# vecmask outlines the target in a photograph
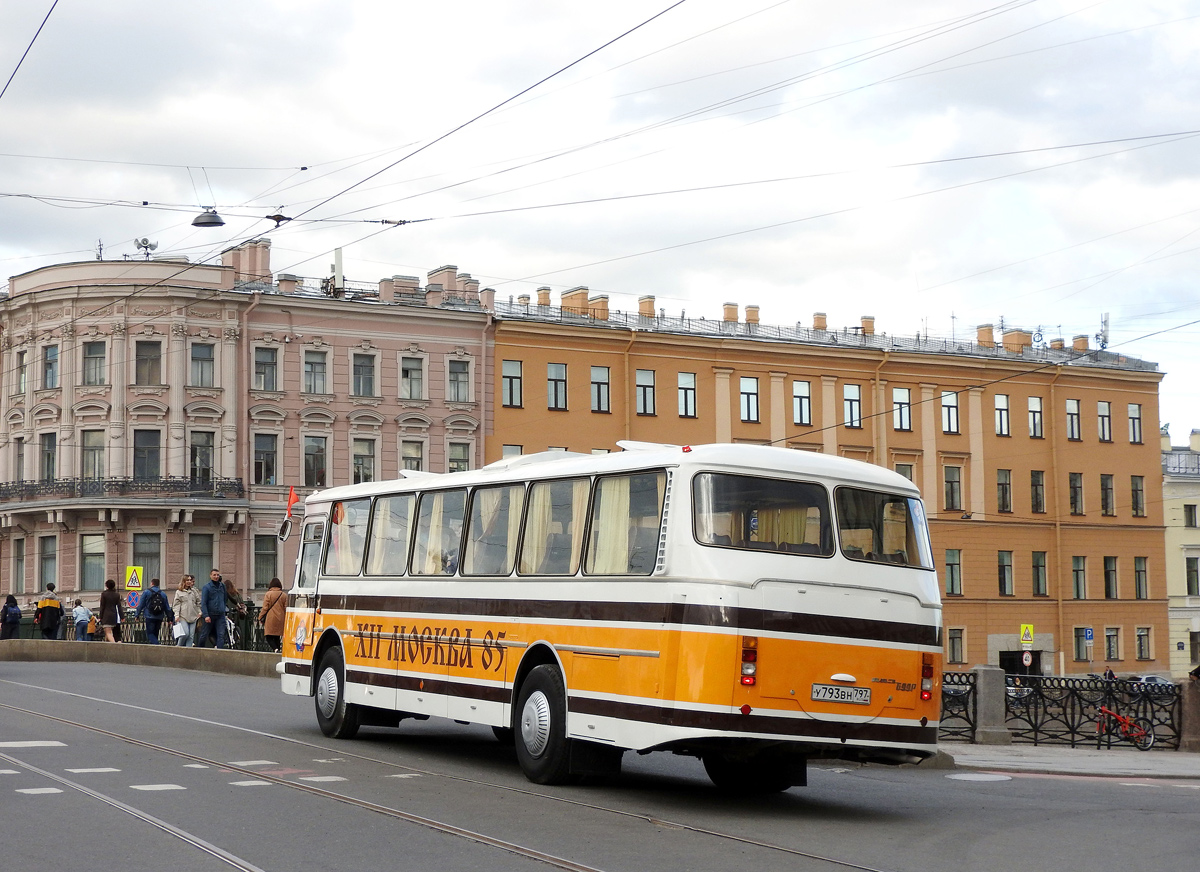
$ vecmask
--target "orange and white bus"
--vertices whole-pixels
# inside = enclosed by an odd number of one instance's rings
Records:
[[[663,750],[698,756],[718,787],[766,791],[804,784],[809,758],[915,762],[936,752],[941,676],[941,604],[923,507],[916,486],[896,473],[862,462],[773,447],[724,444],[691,447],[621,443],[625,451],[600,456],[552,452],[506,459],[478,470],[444,474],[412,472],[400,479],[326,489],[305,500],[300,554],[289,601],[280,673],[284,693],[315,696],[318,724],[328,737],[351,738],[362,724],[396,726],[403,717],[438,717],[491,726],[501,740],[514,741],[522,771],[537,783],[562,783],[582,774],[618,772],[623,752]]]

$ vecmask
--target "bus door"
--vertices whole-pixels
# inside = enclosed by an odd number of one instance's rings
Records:
[[[313,647],[316,640],[315,628],[317,600],[317,582],[320,564],[320,557],[326,522],[323,517],[308,516],[303,523],[300,550],[293,587],[290,593],[287,621],[283,643],[284,655],[311,661]]]

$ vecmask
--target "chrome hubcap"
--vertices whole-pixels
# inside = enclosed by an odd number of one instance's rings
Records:
[[[520,730],[523,744],[530,754],[535,757],[540,756],[546,748],[549,740],[551,724],[551,709],[548,699],[542,691],[536,691],[527,698],[521,714]]]
[[[322,673],[319,679],[316,690],[316,704],[323,717],[328,719],[333,717],[336,707],[338,695],[338,677],[336,671],[332,668],[326,668]]]

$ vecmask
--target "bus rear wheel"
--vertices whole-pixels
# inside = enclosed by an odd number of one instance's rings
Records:
[[[780,761],[770,755],[761,755],[749,757],[736,756],[718,752],[703,754],[702,760],[705,770],[713,784],[721,791],[736,794],[760,794],[782,792],[793,786],[794,778],[788,767],[779,765]]]
[[[516,706],[515,743],[518,761],[526,777],[532,782],[540,784],[562,784],[570,781],[570,743],[566,736],[566,694],[564,682],[557,668],[549,664],[533,668],[521,687]]]
[[[345,697],[344,668],[344,657],[340,648],[335,646],[329,649],[322,657],[318,671],[315,698],[316,715],[321,730],[328,738],[349,739],[356,735],[361,723],[361,708],[357,705],[347,703]]]

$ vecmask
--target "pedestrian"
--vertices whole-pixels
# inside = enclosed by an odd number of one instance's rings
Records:
[[[101,593],[99,605],[100,623],[104,633],[106,642],[117,642],[121,640],[115,637],[114,629],[119,626],[121,619],[122,605],[120,593],[116,589],[116,582],[112,578],[105,581],[105,590]]]
[[[175,628],[183,627],[184,633],[180,635],[178,629],[174,630],[177,645],[181,647],[194,647],[196,626],[201,613],[200,591],[195,588],[195,577],[189,574],[183,576],[174,596],[172,610],[176,618]]]
[[[1195,681],[1200,681],[1200,664],[1188,673],[1190,680]]]
[[[93,613],[87,607],[83,606],[81,599],[75,599],[74,604],[73,615],[75,631],[75,637],[77,641],[91,641],[91,633],[89,625],[93,618]]]
[[[44,639],[55,640],[59,638],[59,629],[64,617],[64,610],[61,602],[56,593],[56,585],[52,582],[47,582],[46,590],[37,604],[35,615],[35,623],[41,632]]]
[[[1104,680],[1111,681],[1115,681],[1117,677],[1115,673],[1111,667],[1106,667],[1103,676]]]
[[[14,595],[10,594],[6,596],[4,605],[0,609],[0,640],[18,638],[22,614]]]
[[[269,647],[276,653],[280,653],[286,614],[287,597],[278,578],[272,578],[256,621],[263,627],[264,637]]]
[[[159,635],[163,621],[174,624],[174,615],[165,594],[161,589],[159,578],[152,578],[148,589],[141,594],[136,612],[136,617],[144,617],[147,637],[147,643],[155,645],[160,644]]]
[[[202,620],[199,647],[207,647],[208,638],[214,639],[214,647],[221,649],[227,646],[226,616],[227,612],[226,602],[227,592],[219,570],[214,568],[210,572],[210,580],[201,591],[201,614]]]

